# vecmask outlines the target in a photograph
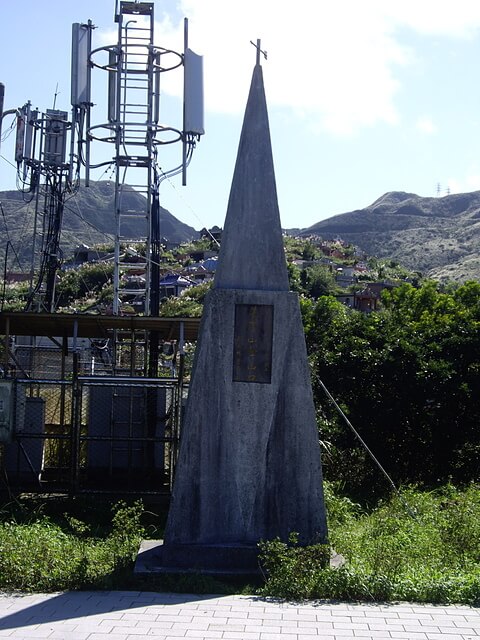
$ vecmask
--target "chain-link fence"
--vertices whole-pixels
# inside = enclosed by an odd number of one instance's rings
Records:
[[[3,468],[4,481],[10,486],[33,490],[81,492],[88,491],[137,492],[169,492],[172,483],[182,410],[187,391],[177,378],[154,378],[94,376],[79,375],[67,380],[17,378],[13,383],[13,431],[11,441],[4,444],[0,463]]]

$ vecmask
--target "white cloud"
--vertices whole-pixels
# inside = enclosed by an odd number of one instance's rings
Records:
[[[480,190],[480,169],[477,165],[477,167],[472,167],[470,171],[463,177],[459,179],[457,178],[450,178],[447,183],[451,193],[463,193]]]
[[[468,37],[480,27],[480,5],[469,0],[457,0],[454,4],[449,0],[405,0],[297,0],[293,4],[284,0],[180,0],[174,11],[167,15],[164,11],[157,25],[157,41],[166,47],[183,50],[183,22],[181,14],[189,18],[191,48],[204,55],[206,109],[211,112],[239,114],[243,111],[256,52],[249,41],[262,38],[262,47],[268,51],[268,61],[262,60],[269,108],[288,108],[315,131],[328,131],[337,135],[348,135],[377,123],[397,124],[400,120],[396,97],[401,87],[397,69],[414,64],[416,53],[406,42],[404,34],[410,30],[428,36]],[[181,89],[181,77],[167,73],[162,76],[163,90],[178,95]],[[422,118],[417,124],[424,133],[434,133],[434,125]]]
[[[394,24],[404,25],[420,33],[453,37],[471,37],[480,26],[480,4],[474,0],[457,0],[453,2],[449,0],[410,0],[384,2],[380,1],[379,7],[387,18]]]
[[[263,47],[268,51],[268,61],[262,61],[269,107],[290,108],[316,130],[328,130],[337,134],[348,134],[379,121],[397,123],[398,115],[393,99],[399,86],[391,70],[397,65],[407,63],[409,52],[393,38],[389,24],[374,5],[345,0],[331,4],[300,0],[293,7],[289,4],[272,0],[245,0],[239,4],[227,3],[223,0],[184,0],[181,8],[190,21],[190,46],[205,56],[205,88],[206,106],[209,111],[239,114],[243,110],[256,51],[249,42],[261,38]],[[180,34],[184,24],[178,23],[177,42],[181,42]],[[165,36],[173,35],[171,30],[165,30]],[[164,87],[168,88],[167,78]]]
[[[417,119],[416,126],[417,130],[424,134],[431,135],[437,133],[438,130],[432,119],[428,116],[422,116]]]

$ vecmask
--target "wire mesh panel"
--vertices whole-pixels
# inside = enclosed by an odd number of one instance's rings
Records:
[[[174,398],[172,386],[161,383],[140,384],[136,383],[123,383],[113,382],[108,385],[88,382],[84,383],[88,390],[89,404],[88,433],[85,439],[88,443],[88,473],[90,479],[101,479],[104,483],[132,488],[142,487],[154,490],[168,484],[170,471],[165,462],[165,448],[172,441],[168,433],[174,414],[172,405]]]
[[[15,381],[16,411],[13,441],[5,445],[1,464],[10,485],[42,490],[137,492],[168,492],[171,486],[177,446],[180,415],[177,404],[179,399],[177,380],[173,379],[148,380],[137,378],[86,377],[67,381],[21,380]]]
[[[9,479],[15,484],[40,486],[50,467],[57,471],[57,479],[68,480],[70,465],[71,397],[71,383],[51,381],[34,382],[30,381],[15,381],[15,403],[14,434],[13,441],[5,446],[5,470]]]

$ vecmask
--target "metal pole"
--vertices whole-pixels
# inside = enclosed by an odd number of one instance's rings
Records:
[[[3,119],[4,99],[5,89],[5,85],[2,83],[0,83],[0,147],[1,145],[2,121]]]
[[[187,182],[187,149],[185,129],[186,123],[186,104],[185,102],[186,86],[185,59],[188,46],[188,20],[186,17],[184,20],[184,47],[183,66],[184,76],[183,99],[183,121],[182,144],[182,186],[186,186]]]
[[[71,484],[70,490],[73,495],[77,493],[79,488],[80,454],[81,408],[80,403],[82,388],[78,378],[78,347],[77,343],[78,329],[78,320],[75,320],[73,330],[73,354],[72,388],[71,411]]]

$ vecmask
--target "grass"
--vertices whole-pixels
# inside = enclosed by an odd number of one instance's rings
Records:
[[[263,543],[261,553],[268,577],[261,591],[265,595],[292,598],[331,598],[345,600],[385,601],[404,600],[420,602],[480,604],[480,487],[473,485],[461,490],[450,485],[431,492],[409,489],[381,504],[368,514],[347,499],[338,497],[327,487],[327,504],[329,508],[330,545],[347,560],[339,569],[322,566],[321,557],[324,552],[319,546],[302,548],[275,541]],[[414,513],[413,518],[405,506],[405,501]]]
[[[27,514],[22,505],[16,504],[14,510],[4,510],[3,520],[0,524],[0,589],[26,591],[49,591],[92,588],[101,589],[114,589],[128,579],[144,531],[140,521],[142,506],[139,502],[129,505],[121,502],[115,505],[111,512],[110,527],[101,522],[93,527],[87,523],[65,513],[60,518],[58,514],[51,516],[34,511]]]
[[[422,491],[410,488],[368,510],[337,494],[326,484],[326,495],[329,518],[330,546],[298,547],[293,533],[288,544],[275,540],[260,543],[260,553],[266,579],[260,588],[239,583],[225,584],[204,576],[163,577],[147,583],[133,576],[132,567],[141,537],[161,537],[162,515],[145,511],[139,502],[131,504],[117,503],[110,512],[104,505],[88,506],[54,503],[55,509],[46,509],[43,503],[17,504],[0,512],[0,590],[51,591],[70,589],[152,589],[202,593],[253,593],[291,599],[325,599],[383,601],[406,600],[419,602],[480,604],[480,486],[474,485],[464,488],[448,486],[432,491]],[[345,557],[346,563],[338,569],[329,568],[327,561],[331,548]]]

